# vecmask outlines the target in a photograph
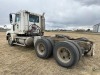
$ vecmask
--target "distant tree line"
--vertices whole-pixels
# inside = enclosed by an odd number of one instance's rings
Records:
[[[83,29],[72,30],[68,30],[60,29],[57,29],[53,30],[44,30],[49,32],[52,31],[69,31],[80,32],[92,32],[92,30],[88,29],[87,30]]]
[[[83,29],[78,29],[74,31],[79,32],[92,32],[92,30],[88,29],[87,30]]]
[[[0,32],[5,32],[10,29],[6,28],[7,29],[0,27],[0,28]]]

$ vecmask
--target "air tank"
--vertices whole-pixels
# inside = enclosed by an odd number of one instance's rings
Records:
[[[17,41],[19,43],[24,45],[24,44],[28,46],[33,44],[33,40],[34,41],[32,37],[27,37],[25,38],[18,38]]]

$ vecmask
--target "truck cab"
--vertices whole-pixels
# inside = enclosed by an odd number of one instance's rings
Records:
[[[42,15],[34,13],[29,12],[25,10],[21,11],[20,11],[16,13],[13,13],[9,14],[10,22],[12,25],[11,31],[15,34],[19,34],[23,35],[27,34],[25,35],[32,35],[31,32],[32,34],[31,30],[32,32],[33,28],[37,27],[37,29],[40,28],[40,33],[42,33],[45,29],[45,21],[44,14]]]
[[[6,36],[7,39],[10,45],[15,44],[20,45],[24,45],[24,46],[29,44],[30,45],[29,43],[34,40],[33,37],[38,36],[43,36],[43,35],[45,28],[45,21],[44,12],[41,16],[41,14],[32,13],[28,11],[24,10],[22,10],[16,13],[10,13],[9,15],[9,19],[12,26],[10,31],[7,31]],[[25,41],[29,42],[26,44]]]

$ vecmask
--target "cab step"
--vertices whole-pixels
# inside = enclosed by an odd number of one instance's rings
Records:
[[[13,43],[13,44],[21,46],[27,46],[25,44]]]

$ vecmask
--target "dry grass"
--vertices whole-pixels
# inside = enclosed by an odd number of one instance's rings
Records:
[[[76,66],[71,69],[64,68],[58,65],[53,58],[52,56],[50,59],[48,59],[44,60],[37,57],[33,48],[32,46],[31,48],[16,46],[12,47],[11,48],[8,44],[5,38],[5,34],[4,32],[0,32],[0,75],[100,75],[100,35],[90,35],[86,34],[70,33],[65,33],[59,32],[59,34],[63,34],[70,35],[72,37],[76,37],[74,38],[81,37],[86,37],[91,40],[95,42],[96,46],[95,51],[95,56],[93,57],[83,57]],[[45,32],[45,35],[50,35],[50,36],[55,34],[58,32],[52,32],[54,33],[49,32]]]

